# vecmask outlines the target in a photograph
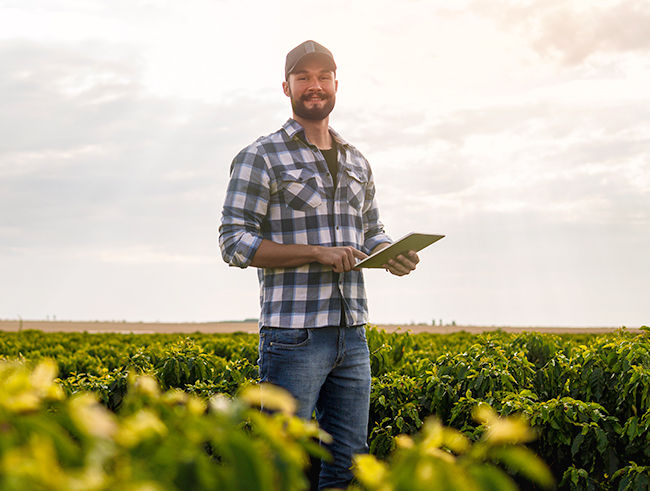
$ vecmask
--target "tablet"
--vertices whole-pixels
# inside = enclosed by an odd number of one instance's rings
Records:
[[[445,235],[426,234],[411,232],[389,246],[381,250],[358,262],[355,267],[364,268],[383,268],[383,266],[388,260],[401,254],[405,254],[412,250],[417,252],[439,240]]]

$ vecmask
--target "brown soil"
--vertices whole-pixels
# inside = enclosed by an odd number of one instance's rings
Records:
[[[253,322],[222,322],[200,323],[143,323],[92,321],[33,321],[23,320],[22,325],[23,330],[31,329],[46,332],[55,332],[128,333],[144,334],[153,333],[191,333],[195,332],[210,333],[232,333],[237,332],[256,333],[258,328],[257,323]],[[619,328],[598,327],[588,328],[555,327],[460,326],[450,326],[412,325],[378,325],[379,328],[392,332],[399,330],[403,332],[409,331],[414,334],[425,332],[443,334],[463,331],[474,334],[498,330],[506,332],[534,332],[560,334],[573,333],[607,333],[615,331]],[[21,321],[0,321],[0,331],[17,331],[21,328]],[[639,328],[628,328],[628,331],[637,332]]]

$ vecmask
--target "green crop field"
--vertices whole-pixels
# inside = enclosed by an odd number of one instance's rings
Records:
[[[253,334],[137,334],[46,333],[32,331],[0,332],[0,490],[38,490],[300,490],[308,487],[304,474],[307,454],[320,455],[325,451],[317,442],[322,436],[315,425],[301,422],[291,416],[291,400],[285,394],[257,384],[257,336]],[[634,334],[623,329],[609,334],[472,333],[436,334],[388,333],[369,327],[368,336],[373,374],[369,436],[371,454],[357,460],[355,489],[374,491],[434,489],[544,489],[554,487],[564,490],[633,490],[650,489],[650,339],[645,328]],[[259,400],[278,410],[271,414],[258,411]]]

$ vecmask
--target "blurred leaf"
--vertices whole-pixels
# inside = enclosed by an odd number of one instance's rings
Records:
[[[260,407],[266,410],[275,411],[279,411],[291,415],[295,414],[296,408],[296,402],[289,392],[277,386],[267,383],[262,383],[257,385],[247,387],[240,393],[239,398],[248,403],[254,406]]]
[[[484,491],[518,491],[517,487],[511,479],[502,471],[494,466],[483,465],[481,466],[474,466],[466,469],[470,476],[474,478],[474,482],[477,490]]]
[[[539,457],[534,452],[527,448],[522,446],[513,446],[492,449],[490,454],[496,461],[504,464],[509,471],[516,473],[528,479],[534,483],[549,489],[553,487],[555,483],[553,476],[549,469]]]

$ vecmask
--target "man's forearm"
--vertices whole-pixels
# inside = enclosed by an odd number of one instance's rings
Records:
[[[252,260],[251,266],[261,268],[286,268],[299,267],[314,262],[333,267],[333,271],[340,273],[353,270],[357,260],[367,258],[366,254],[350,246],[329,247],[314,245],[290,244],[280,244],[269,240],[263,239]]]
[[[371,254],[373,254],[391,245],[391,243],[389,242],[383,242],[379,244],[371,251]]]
[[[298,244],[281,244],[265,239],[263,239],[255,254],[250,266],[261,268],[284,268],[299,267],[312,262],[316,262],[316,249],[318,246]]]

